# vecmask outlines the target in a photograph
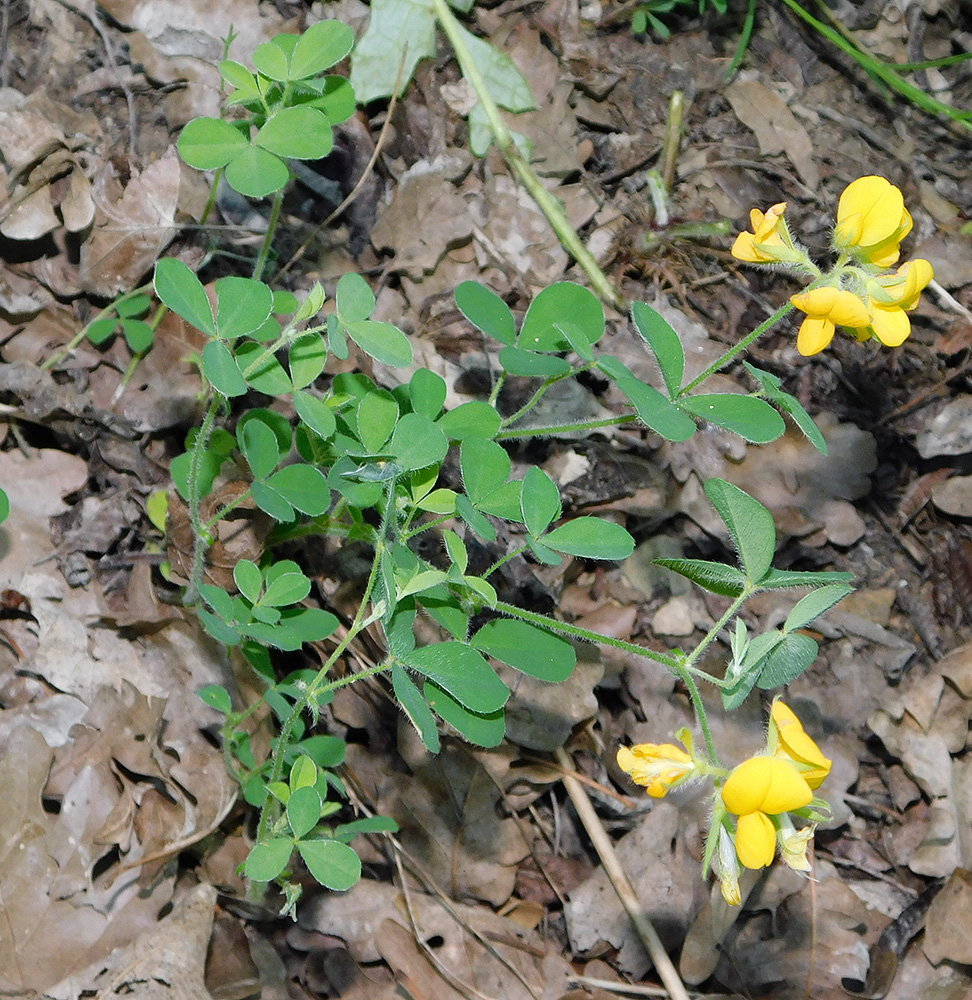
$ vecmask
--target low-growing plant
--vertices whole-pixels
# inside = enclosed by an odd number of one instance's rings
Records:
[[[170,526],[179,514],[190,526],[191,550],[185,561],[185,598],[210,636],[241,651],[264,690],[259,702],[237,705],[227,688],[210,685],[200,695],[226,717],[222,732],[227,762],[259,817],[244,874],[256,884],[277,882],[292,914],[299,896],[295,856],[321,885],[346,890],[360,877],[361,864],[350,842],[357,833],[395,830],[394,820],[378,817],[345,820],[344,740],[321,729],[322,711],[342,686],[378,679],[430,752],[438,752],[443,726],[482,748],[501,743],[510,689],[493,668],[494,661],[550,684],[564,681],[575,668],[575,641],[613,646],[673,672],[689,692],[702,742],[681,731],[684,750],[667,743],[621,749],[619,763],[656,796],[692,777],[713,779],[713,817],[703,867],[715,871],[729,900],[737,903],[740,868],[767,866],[780,845],[784,862],[806,870],[806,846],[827,805],[813,795],[830,765],[783,702],[774,703],[766,752],[729,769],[719,759],[698,682],[715,685],[730,712],[755,689],[772,690],[792,682],[814,662],[818,644],[804,629],[851,590],[847,574],[775,569],[776,532],[770,511],[736,485],[710,478],[704,488],[738,557],[734,565],[689,558],[657,560],[729,603],[695,648],[661,653],[502,600],[493,581],[499,567],[519,557],[554,567],[567,558],[619,562],[633,553],[635,538],[612,520],[565,511],[556,482],[539,466],[514,477],[508,443],[632,423],[668,441],[685,441],[711,423],[758,445],[772,442],[785,432],[784,414],[825,454],[826,442],[810,416],[777,376],[746,362],[752,392],[702,392],[705,383],[795,307],[807,313],[797,344],[805,355],[824,348],[838,324],[893,346],[908,336],[908,315],[932,272],[922,260],[891,270],[911,222],[898,189],[876,176],[852,183],[841,199],[834,238],[838,261],[824,273],[789,233],[782,204],[752,214],[753,232],[740,234],[732,251],[739,259],[809,276],[810,285],[702,372],[689,380],[678,332],[648,303],[630,304],[631,329],[661,371],[661,390],[646,383],[618,358],[599,349],[606,318],[596,295],[576,283],[558,282],[538,291],[520,321],[496,293],[473,281],[454,290],[459,312],[487,338],[496,367],[489,396],[449,407],[445,380],[414,362],[410,340],[395,324],[374,319],[375,296],[360,274],[342,276],[330,301],[319,283],[299,297],[260,281],[293,157],[318,157],[331,147],[331,126],[355,105],[348,81],[321,74],[351,50],[350,31],[336,22],[320,22],[301,35],[280,35],[254,52],[255,73],[230,60],[220,66],[240,119],[199,118],[185,127],[178,148],[190,165],[224,171],[227,181],[250,198],[274,195],[271,224],[252,277],[221,276],[209,293],[195,273],[175,257],[157,261],[152,288],[160,303],[198,330],[205,343],[196,358],[205,386],[205,415],[171,465]],[[279,557],[281,547],[315,535],[366,551],[368,568],[355,612],[345,623],[310,598],[313,582],[297,560]],[[541,424],[526,421],[553,385],[589,371],[612,382],[629,407],[607,419]],[[274,525],[263,548],[219,578],[208,558],[222,521],[254,507]],[[780,628],[752,636],[738,614],[758,592],[807,588]],[[381,385],[358,369],[329,375],[329,360],[349,361],[352,346],[390,369],[407,369],[408,379]],[[279,676],[272,650],[296,651],[307,642],[328,650],[321,666]],[[148,304],[133,293],[97,329],[109,336],[146,313]],[[373,665],[352,673],[344,658],[366,628],[382,649]],[[268,753],[257,752],[251,720],[264,707],[277,725]],[[703,653],[727,634],[731,651],[724,672],[701,668]],[[509,412],[500,393],[510,377],[530,382],[526,403]],[[420,642],[415,625],[420,613],[435,625],[436,638]],[[469,555],[473,541],[493,562],[482,566]]]

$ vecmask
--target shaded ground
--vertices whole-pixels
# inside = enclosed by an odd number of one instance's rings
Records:
[[[264,220],[251,206],[220,196],[218,222],[198,230],[207,185],[177,160],[171,145],[186,120],[218,110],[219,34],[233,23],[237,58],[277,31],[300,28],[303,5],[106,3],[100,8],[39,0],[4,5],[0,145],[8,202],[0,202],[0,387],[6,419],[0,477],[12,500],[0,577],[5,587],[0,705],[0,783],[9,804],[0,817],[0,989],[68,996],[154,978],[191,997],[300,996],[567,996],[571,974],[602,980],[655,978],[548,761],[567,741],[632,880],[686,980],[713,994],[832,997],[846,985],[870,997],[968,996],[972,770],[966,748],[972,705],[972,500],[969,363],[972,256],[968,137],[900,103],[885,104],[867,78],[776,7],[761,7],[745,71],[725,84],[740,19],[677,21],[669,44],[635,39],[609,7],[508,3],[477,11],[474,21],[527,75],[539,108],[515,123],[536,141],[537,164],[624,295],[655,303],[683,336],[692,374],[771,313],[796,289],[786,279],[741,268],[727,250],[751,208],[787,200],[790,224],[822,255],[840,190],[858,175],[880,172],[902,188],[916,223],[906,251],[931,260],[944,295],[925,295],[906,345],[893,352],[839,338],[823,356],[800,358],[790,322],[755,345],[752,360],[779,375],[824,427],[831,453],[825,461],[796,434],[759,450],[712,427],[680,446],[629,430],[539,443],[513,453],[514,465],[540,464],[562,485],[566,503],[623,521],[641,545],[624,565],[607,571],[576,563],[554,570],[512,562],[503,585],[527,604],[654,647],[692,646],[725,607],[654,568],[656,555],[726,555],[700,482],[716,474],[750,490],[773,511],[782,540],[778,566],[853,570],[859,591],[821,621],[822,656],[788,698],[835,764],[827,789],[836,818],[818,833],[814,883],[774,867],[738,914],[725,915],[718,892],[698,879],[705,805],[690,792],[648,805],[613,764],[619,742],[660,741],[691,720],[686,693],[639,661],[586,649],[572,681],[554,691],[522,682],[510,713],[509,744],[488,754],[448,741],[440,758],[428,759],[377,684],[342,691],[325,725],[350,743],[344,773],[356,807],[392,814],[403,827],[399,846],[362,843],[367,878],[347,896],[323,893],[309,882],[298,925],[274,920],[275,901],[252,905],[236,872],[252,832],[212,737],[219,720],[192,693],[204,683],[254,685],[181,611],[156,570],[165,544],[144,511],[198,414],[191,334],[169,316],[135,371],[123,337],[97,348],[86,341],[41,372],[107,299],[140,283],[165,247],[212,280],[255,252]],[[377,167],[338,229],[315,229],[362,173],[385,117],[380,107],[349,122],[333,158],[294,187],[277,250],[281,284],[300,290],[358,268],[373,282],[381,314],[411,333],[417,362],[445,376],[453,402],[476,397],[485,379],[482,345],[455,308],[450,292],[464,279],[483,280],[521,311],[542,284],[578,275],[541,217],[495,157],[474,161],[453,104],[457,71],[446,54],[422,68],[396,111]],[[968,3],[938,4],[926,12],[846,2],[837,13],[868,47],[899,61],[936,58],[969,49]],[[729,221],[728,234],[705,241],[677,239],[653,217],[644,177],[661,152],[672,90],[688,102],[671,206],[672,223]],[[302,552],[322,599],[345,611],[358,567],[351,556]],[[760,706],[754,702],[715,728],[728,757],[760,742]],[[606,347],[648,381],[656,376],[622,316],[610,315]],[[560,415],[600,414],[621,404],[594,380],[555,401]],[[967,107],[972,77],[961,67],[927,70],[921,84]],[[793,599],[770,595],[750,606],[753,627],[777,626]],[[362,25],[368,9],[347,0],[312,13]],[[218,887],[220,908],[211,936],[212,895],[196,881]],[[929,895],[947,879],[919,940]],[[746,385],[743,372],[730,369],[723,385]]]

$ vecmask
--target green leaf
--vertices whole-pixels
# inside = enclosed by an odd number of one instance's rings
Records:
[[[253,562],[247,559],[240,559],[234,567],[233,573],[235,582],[242,595],[254,605],[258,600],[263,586],[263,576],[258,566]]]
[[[477,504],[477,508],[483,512],[514,522],[522,522],[522,514],[520,501],[522,485],[522,481],[516,480],[502,484],[482,498]]]
[[[151,300],[147,294],[137,294],[120,300],[115,302],[115,310],[120,318],[140,318],[147,312],[151,304]]]
[[[719,689],[725,711],[734,711],[745,701],[755,685],[759,672],[750,672],[741,676],[728,687]]]
[[[769,655],[757,681],[757,686],[765,691],[790,683],[811,666],[819,650],[817,643],[811,637],[799,632],[792,632],[785,636]]]
[[[717,393],[681,397],[677,405],[684,410],[739,435],[749,442],[763,444],[773,441],[785,433],[785,425],[779,413],[763,400],[750,396],[733,393]]]
[[[340,825],[333,830],[335,838],[347,843],[356,835],[364,833],[378,833],[387,832],[394,833],[399,830],[399,826],[392,818],[383,816],[371,816]]]
[[[584,360],[590,362],[594,360],[594,353],[582,331],[569,320],[560,320],[555,325],[558,331],[562,333],[572,349]]]
[[[391,97],[402,65],[400,92],[404,92],[419,60],[435,55],[436,49],[436,19],[432,4],[423,0],[373,0],[370,7],[371,18],[368,28],[357,44],[351,58],[350,80],[359,102],[363,105],[380,98]]]
[[[118,327],[118,322],[116,318],[105,318],[92,322],[87,328],[87,337],[92,344],[99,346],[113,337]]]
[[[322,808],[322,801],[321,796],[313,786],[302,786],[293,791],[288,800],[286,809],[287,817],[292,833],[298,840],[311,832],[320,820]]]
[[[268,395],[275,396],[288,394],[293,391],[293,385],[287,372],[272,353],[266,354],[266,347],[252,341],[245,341],[236,348],[236,355],[241,371],[246,372],[245,379],[250,386]],[[254,371],[248,371],[254,364],[258,365]]]
[[[284,108],[267,121],[254,138],[254,144],[280,157],[302,160],[316,160],[325,157],[333,148],[333,131],[325,115],[316,109],[303,105]]]
[[[426,681],[424,688],[425,697],[430,707],[443,719],[452,726],[469,742],[487,748],[495,747],[505,738],[505,716],[502,708],[490,713],[477,713],[469,710],[442,688],[430,681]]]
[[[375,455],[382,452],[382,447],[388,440],[398,420],[399,414],[399,404],[391,394],[385,390],[376,390],[364,396],[360,401],[355,415],[357,435],[369,455]]]
[[[570,675],[576,663],[576,653],[569,642],[543,629],[517,619],[499,618],[486,623],[469,641],[473,647],[535,678],[552,683],[564,682]]]
[[[484,515],[473,506],[464,494],[458,494],[455,503],[456,511],[467,525],[480,537],[489,542],[496,541],[496,530]]]
[[[565,359],[555,356],[536,353],[515,347],[505,347],[500,351],[499,358],[500,364],[507,373],[519,376],[545,378],[566,374],[571,370],[571,366]]]
[[[237,441],[233,442],[231,436],[228,443],[227,454],[231,454],[234,446],[240,447],[242,428],[253,419],[262,423],[272,431],[276,439],[278,452],[282,455],[289,452],[293,443],[293,431],[288,419],[282,414],[267,408],[258,407],[247,411],[240,418],[237,424]]]
[[[669,441],[685,441],[692,437],[696,430],[696,423],[658,391],[636,378],[624,364],[611,355],[603,355],[598,361],[598,367],[616,381],[619,388],[629,399],[645,425]]]
[[[730,597],[736,597],[744,590],[746,583],[746,576],[740,569],[721,563],[703,560],[676,558],[661,558],[653,560],[655,564],[662,566],[685,577],[710,592]]]
[[[204,288],[196,275],[181,261],[175,258],[161,258],[156,264],[154,282],[156,294],[166,307],[184,319],[191,325],[210,336],[215,336],[215,324],[209,300]]]
[[[286,838],[274,838],[267,842],[256,844],[250,852],[244,865],[244,873],[247,878],[257,881],[272,881],[282,872],[289,862],[294,846],[293,840]]]
[[[445,571],[431,569],[419,572],[407,580],[397,591],[397,597],[399,601],[409,596],[422,593],[445,583],[448,577]]]
[[[214,285],[217,296],[216,335],[224,339],[232,339],[247,335],[260,327],[269,318],[273,303],[273,293],[265,283],[244,277],[228,276],[217,280]]]
[[[323,439],[326,440],[334,434],[336,427],[336,423],[333,411],[321,400],[302,390],[296,390],[293,395],[296,412],[303,423]]]
[[[289,779],[288,790],[296,790],[303,787],[314,787],[318,778],[318,769],[316,764],[307,754],[302,754],[295,759],[291,769]]]
[[[853,591],[853,587],[846,584],[832,584],[816,590],[799,601],[791,611],[784,624],[783,631],[788,633],[808,625]]]
[[[240,449],[250,467],[253,477],[258,480],[263,480],[273,472],[279,462],[281,455],[276,437],[272,429],[259,419],[238,424],[237,433]]]
[[[456,288],[455,295],[456,304],[465,317],[476,327],[506,346],[514,346],[516,337],[515,321],[510,309],[496,293],[476,281],[464,281]]]
[[[479,652],[467,644],[459,642],[445,642],[419,648],[408,654],[404,661],[408,666],[432,680],[469,710],[478,713],[490,713],[502,708],[508,699],[510,692]]]
[[[438,464],[445,458],[449,445],[446,436],[439,427],[428,418],[417,413],[403,415],[399,421],[392,435],[388,450],[392,458],[406,471],[412,471]]]
[[[651,349],[658,363],[664,381],[670,397],[674,399],[681,387],[684,370],[684,351],[678,334],[661,314],[644,302],[632,302],[632,317],[636,327]]]
[[[340,76],[331,75],[312,81],[307,81],[307,86],[311,86],[320,95],[312,101],[312,105],[324,113],[332,126],[343,122],[354,114],[357,104],[353,88],[348,80]]]
[[[225,166],[249,145],[248,141],[238,128],[224,120],[210,117],[201,117],[190,121],[182,130],[177,146],[180,155],[187,164],[201,170],[215,169]]]
[[[778,590],[806,586],[817,587],[832,583],[847,583],[854,579],[853,574],[848,572],[796,571],[781,570],[773,568],[759,582],[759,589],[764,590]]]
[[[227,646],[231,646],[240,642],[242,637],[238,630],[227,624],[204,608],[197,608],[197,614],[205,629],[213,638]]]
[[[311,384],[323,371],[327,355],[327,345],[319,333],[308,333],[296,339],[290,347],[288,358],[291,379],[295,388],[299,389]]]
[[[151,325],[141,320],[124,319],[122,323],[123,332],[127,343],[133,354],[142,354],[152,346],[154,338],[154,331]]]
[[[733,544],[739,554],[741,564],[749,582],[753,584],[760,583],[770,568],[775,551],[776,533],[772,515],[762,504],[737,487],[721,479],[714,478],[706,481],[704,486],[705,492],[727,527]]]
[[[416,506],[425,511],[438,514],[451,514],[455,512],[457,494],[450,489],[440,488],[432,491],[420,500],[416,502]]]
[[[608,560],[624,560],[634,551],[634,540],[624,528],[613,522],[594,517],[579,517],[567,522],[539,539],[546,546],[556,551],[579,557]]]
[[[347,746],[345,741],[339,737],[323,734],[319,734],[305,739],[294,745],[294,749],[309,758],[318,767],[325,769],[337,767],[344,762]]]
[[[272,607],[281,607],[298,603],[308,596],[311,588],[311,581],[302,572],[284,573],[269,582],[260,603]]]
[[[290,503],[279,493],[271,487],[262,482],[256,481],[251,486],[251,493],[258,507],[279,523],[290,523],[296,519],[296,512]]]
[[[289,168],[282,159],[265,149],[248,145],[243,149],[227,164],[224,176],[228,184],[239,193],[252,198],[263,198],[283,188],[289,181],[291,176]]]
[[[395,696],[400,706],[418,733],[425,747],[432,753],[438,753],[440,749],[440,742],[435,718],[425,698],[403,668],[396,664],[392,668],[392,683]]]
[[[490,438],[494,437],[501,427],[502,419],[494,407],[483,401],[474,400],[462,404],[438,418],[437,424],[449,439],[461,441],[471,437]]]
[[[822,433],[812,418],[797,398],[781,389],[781,380],[776,376],[760,369],[744,361],[744,365],[759,383],[768,399],[789,414],[800,429],[816,449],[824,455],[828,454],[827,444]]]
[[[590,344],[596,343],[604,334],[605,322],[602,306],[593,293],[583,286],[570,282],[558,282],[543,289],[533,300],[526,314],[521,331],[516,343],[519,348],[528,351],[564,351],[570,346],[557,326],[559,322],[568,321],[581,331]]]
[[[450,529],[443,529],[442,536],[454,568],[458,569],[460,575],[465,573],[468,566],[468,554],[462,540],[455,532]]]
[[[463,441],[460,450],[460,464],[465,491],[472,503],[477,504],[496,489],[508,480],[511,469],[511,462],[507,453],[498,443],[484,438],[470,437]]]
[[[355,885],[361,876],[361,863],[356,853],[347,845],[335,840],[303,840],[298,842],[297,848],[312,876],[322,885],[335,891],[345,891]]]
[[[223,686],[214,684],[203,687],[198,693],[201,700],[206,704],[224,714],[230,713],[232,709],[232,702],[229,694]]]
[[[299,80],[315,76],[344,59],[352,50],[354,43],[354,33],[349,26],[339,21],[331,19],[318,22],[307,28],[298,39],[290,58],[288,80]]]
[[[297,510],[310,516],[318,516],[325,513],[330,505],[330,492],[324,475],[317,469],[312,466],[301,464],[287,466],[275,473],[266,481],[266,485],[278,493]]]
[[[255,68],[265,77],[278,82],[286,82],[289,74],[289,63],[288,54],[284,47],[277,42],[282,36],[278,36],[270,41],[257,46],[252,57]]]
[[[411,364],[413,357],[411,345],[404,333],[391,323],[366,320],[349,322],[341,321],[347,333],[363,351],[377,360],[391,367],[405,367]]]
[[[0,489],[0,523],[6,520],[10,512],[10,506],[9,497],[3,489]]]
[[[532,465],[524,476],[520,500],[523,520],[528,530],[535,538],[541,536],[550,524],[561,516],[562,509],[559,491],[549,476],[542,470]]]
[[[455,638],[461,640],[467,635],[469,626],[469,616],[459,607],[457,598],[446,586],[440,586],[422,594],[420,600],[421,604],[431,617],[437,622],[451,635]]]
[[[243,395],[247,390],[247,383],[242,374],[236,360],[226,344],[220,341],[211,340],[204,347],[201,358],[203,374],[217,392],[228,398]]]
[[[409,394],[413,411],[433,420],[439,415],[447,394],[447,387],[444,379],[440,376],[425,368],[418,368],[413,375],[409,384]]]
[[[259,100],[261,96],[255,77],[247,68],[238,62],[231,60],[223,60],[219,66],[220,76],[235,89],[228,103],[235,104],[252,100]]]
[[[338,282],[335,296],[338,315],[342,323],[353,322],[367,320],[372,314],[376,305],[376,299],[370,287],[363,277],[356,272],[352,271],[342,276]]]

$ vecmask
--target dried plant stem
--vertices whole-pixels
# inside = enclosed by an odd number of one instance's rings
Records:
[[[689,1000],[689,995],[679,975],[621,865],[613,846],[582,785],[573,774],[576,769],[572,760],[565,750],[559,747],[556,751],[556,759],[565,772],[562,781],[587,833],[591,840],[606,872],[632,922],[672,1000]]]

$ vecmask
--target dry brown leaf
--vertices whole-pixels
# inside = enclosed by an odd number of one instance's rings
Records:
[[[815,192],[819,183],[819,170],[813,158],[813,144],[806,130],[779,95],[755,80],[737,80],[726,88],[725,95],[739,120],[756,134],[761,153],[765,156],[786,153],[806,186]]]
[[[176,233],[173,223],[178,200],[180,181],[179,160],[173,147],[167,153],[140,172],[134,170],[121,198],[108,200],[104,181],[95,187],[96,223],[90,237],[82,245],[78,278],[84,291],[110,298],[137,285]]]

